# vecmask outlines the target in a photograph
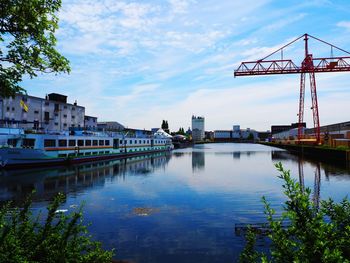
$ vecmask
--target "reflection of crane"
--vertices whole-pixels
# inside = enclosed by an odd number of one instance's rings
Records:
[[[314,183],[313,198],[312,197],[315,206],[317,210],[319,208],[320,196],[321,175],[321,173],[320,162],[316,164]],[[298,161],[299,182],[299,183],[301,187],[303,191],[305,187],[304,184],[304,177],[303,166],[303,162],[302,158],[299,158]]]
[[[268,75],[275,74],[292,74],[301,73],[300,86],[299,113],[298,116],[298,137],[299,143],[302,136],[302,126],[304,114],[305,75],[309,72],[312,103],[313,119],[317,144],[320,142],[320,126],[316,87],[315,73],[326,72],[333,72],[350,71],[350,56],[344,57],[333,57],[333,50],[334,48],[350,55],[350,53],[329,43],[307,34],[305,34],[294,40],[262,59],[256,61],[242,62],[238,69],[234,71],[234,76]],[[300,67],[290,59],[283,59],[283,50],[295,42],[302,38],[304,38],[305,44],[304,48],[305,52],[305,57],[302,62]],[[331,47],[331,57],[323,58],[313,58],[313,55],[309,53],[308,44],[309,37]],[[281,51],[281,59],[276,60],[268,59],[269,57]]]

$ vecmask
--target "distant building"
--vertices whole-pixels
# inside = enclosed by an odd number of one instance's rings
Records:
[[[97,130],[97,117],[94,117],[85,115],[84,120],[84,128],[87,130]]]
[[[192,116],[192,137],[193,141],[202,141],[205,137],[205,127],[204,123],[205,121],[204,117],[196,116]]]
[[[254,130],[249,128],[245,129],[240,129],[240,125],[233,125],[233,129],[231,130],[215,130],[214,133],[214,140],[219,141],[231,141],[250,140],[257,140],[259,139],[258,134],[258,132]]]
[[[299,123],[293,123],[290,125],[272,125],[271,128],[271,133],[272,135],[293,129],[298,128]],[[304,123],[306,122],[302,123],[302,127],[306,128],[306,123]]]
[[[22,94],[16,94],[15,97],[3,98],[0,97],[0,127],[8,127],[28,129],[43,130],[55,131],[68,130],[71,128],[83,128],[84,124],[85,108],[81,106],[78,106],[76,102],[72,104],[67,103],[67,96],[55,93],[52,93],[43,98],[36,97]]]

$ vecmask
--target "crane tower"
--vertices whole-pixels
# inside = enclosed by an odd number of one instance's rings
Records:
[[[309,74],[312,104],[313,120],[315,131],[316,142],[320,144],[320,125],[316,85],[315,73],[328,72],[337,72],[350,71],[350,56],[339,56],[333,56],[333,49],[343,52],[350,55],[350,52],[344,50],[334,45],[320,39],[307,34],[305,34],[290,42],[262,59],[255,61],[242,62],[238,68],[234,72],[234,76],[272,75],[273,74],[301,74],[300,83],[299,112],[298,115],[298,142],[300,143],[302,136],[302,125],[304,117],[304,106],[305,88],[306,74]],[[287,47],[303,38],[304,40],[304,48],[305,54],[300,66],[291,59],[283,59],[283,52]],[[329,57],[314,58],[312,54],[309,51],[308,41],[310,38],[327,45],[331,47],[331,56]],[[281,54],[281,59],[274,60],[270,57],[280,52]]]

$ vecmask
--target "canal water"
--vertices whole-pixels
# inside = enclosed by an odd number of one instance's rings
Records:
[[[282,183],[274,166],[278,162],[282,162],[285,168],[290,170],[294,178],[312,189],[312,197],[315,203],[330,196],[338,202],[350,192],[350,169],[344,164],[323,163],[303,159],[280,149],[256,144],[204,144],[189,148],[176,150],[171,153],[162,153],[122,160],[106,161],[74,166],[43,169],[8,171],[0,170],[0,202],[10,200],[20,205],[24,197],[34,189],[36,190],[33,209],[37,211],[44,208],[57,192],[65,192],[68,199],[61,209],[68,209],[67,213],[74,211],[80,204],[84,203],[84,220],[91,223],[89,229],[94,238],[102,242],[105,249],[116,249],[116,259],[122,259],[128,262],[235,262],[244,245],[244,238],[239,227],[243,225],[266,222],[261,197],[265,196],[272,206],[280,212],[284,198],[281,189]]]

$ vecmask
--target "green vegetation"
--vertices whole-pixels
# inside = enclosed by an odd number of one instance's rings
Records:
[[[170,132],[168,122],[167,120],[163,120],[162,123],[161,128],[166,132],[170,134]]]
[[[22,80],[23,75],[29,75],[31,79],[36,76],[38,72],[50,73],[51,72],[70,72],[69,61],[57,52],[55,48],[56,40],[54,34],[58,26],[58,18],[56,15],[61,6],[61,0],[7,0],[1,2],[0,9],[0,96],[5,97],[13,96],[17,92],[24,92],[24,89],[18,85]]]
[[[281,175],[279,177],[285,182],[282,186],[287,199],[284,204],[284,211],[281,217],[277,218],[274,211],[270,206],[268,202],[263,198],[269,229],[268,237],[271,241],[270,252],[270,256],[257,251],[255,245],[256,235],[252,229],[248,230],[246,238],[248,243],[240,256],[240,262],[346,262],[350,262],[350,201],[346,198],[338,204],[330,199],[321,202],[319,207],[310,199],[311,189],[303,190],[299,183],[292,179],[289,171],[284,170],[280,162],[276,166]]]
[[[101,247],[100,243],[91,240],[91,236],[87,235],[87,228],[82,223],[82,207],[70,215],[65,215],[56,211],[65,200],[64,194],[58,194],[54,200],[49,204],[45,223],[40,223],[41,214],[34,219],[31,210],[31,196],[26,200],[23,208],[10,209],[10,204],[5,205],[0,211],[0,262],[29,262],[31,263],[38,262],[110,262],[114,251],[104,251]]]

